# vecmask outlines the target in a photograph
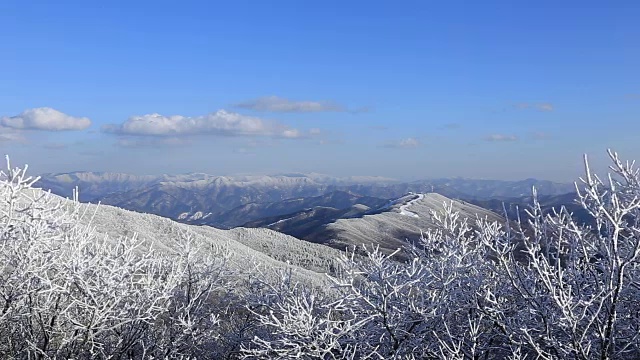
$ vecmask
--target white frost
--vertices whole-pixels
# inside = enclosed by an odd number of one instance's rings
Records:
[[[415,213],[408,210],[408,208],[416,202],[421,200],[424,198],[424,194],[417,194],[417,196],[415,199],[411,200],[405,204],[400,207],[400,214],[417,218],[419,218],[419,215]]]

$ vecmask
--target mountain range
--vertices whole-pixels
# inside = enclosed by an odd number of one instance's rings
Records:
[[[43,174],[36,186],[68,198],[76,186],[80,191],[80,201],[97,202],[139,212],[154,214],[183,222],[228,229],[265,218],[275,217],[312,209],[329,217],[340,218],[348,215],[354,205],[376,208],[382,203],[399,198],[409,193],[436,193],[452,198],[478,202],[519,198],[529,195],[533,186],[537,188],[539,194],[553,196],[571,192],[574,185],[534,179],[515,181],[465,179],[461,178],[424,180],[409,182],[401,182],[393,179],[374,177],[354,177],[340,178],[317,174],[286,174],[267,176],[217,176],[199,173],[179,175],[135,175],[116,173],[75,172],[60,174]]]
[[[63,174],[44,174],[35,185],[62,196],[69,196],[77,186],[82,201],[112,205],[105,209],[124,209],[132,211],[127,217],[143,216],[134,213],[152,214],[194,226],[194,231],[213,238],[239,242],[256,251],[267,251],[270,256],[293,263],[306,259],[317,272],[330,267],[331,257],[316,256],[317,263],[299,254],[293,259],[275,244],[299,244],[293,240],[341,250],[366,245],[380,247],[383,252],[390,253],[420,238],[421,232],[434,226],[431,213],[442,209],[446,202],[466,218],[485,217],[495,221],[504,221],[503,215],[512,218],[521,213],[531,199],[531,188],[535,187],[546,208],[566,204],[571,206],[573,185],[533,179],[518,181],[480,180],[456,178],[402,182],[387,178],[365,177],[338,178],[317,174],[285,174],[269,176],[216,176],[199,173],[176,175],[144,176],[115,173],[76,172]],[[504,214],[503,205],[509,210]]]
[[[327,281],[321,274],[331,272],[336,266],[336,262],[342,249],[366,246],[378,246],[387,254],[418,240],[421,231],[434,225],[430,215],[432,211],[440,211],[445,203],[451,205],[455,211],[459,211],[462,218],[487,217],[491,220],[502,221],[501,217],[492,212],[465,202],[450,199],[435,193],[423,194],[409,194],[393,201],[387,201],[382,205],[374,198],[360,198],[371,201],[375,208],[360,204],[352,206],[337,219],[318,218],[315,225],[311,226],[309,220],[305,224],[312,230],[307,238],[299,238],[287,234],[289,226],[296,223],[298,212],[290,218],[280,220],[275,224],[259,227],[238,227],[227,230],[181,223],[155,215],[137,212],[102,204],[83,204],[79,213],[83,213],[82,222],[89,224],[99,233],[113,239],[135,236],[156,247],[171,250],[181,245],[175,241],[183,234],[189,234],[197,244],[205,249],[209,247],[219,249],[229,254],[233,267],[254,266],[260,264],[274,270],[292,269],[297,279],[313,286],[322,286]],[[332,193],[333,197],[342,198],[347,205],[353,197],[345,193]],[[332,209],[319,206],[313,209]],[[313,201],[320,201],[325,197],[319,197]],[[35,189],[36,194],[41,190]]]

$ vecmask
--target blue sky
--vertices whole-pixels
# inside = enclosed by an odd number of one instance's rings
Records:
[[[456,176],[500,179],[545,178],[555,180],[573,180],[582,173],[581,155],[588,152],[597,166],[604,167],[607,147],[615,148],[625,158],[640,159],[640,24],[640,4],[636,1],[403,1],[314,1],[150,2],[12,1],[0,1],[0,147],[18,163],[29,163],[34,172],[62,172],[80,170],[150,173],[206,172],[211,174],[317,172],[335,175],[376,175],[407,179]]]

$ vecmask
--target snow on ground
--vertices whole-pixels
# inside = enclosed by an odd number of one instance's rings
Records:
[[[424,194],[417,194],[417,197],[411,200],[405,204],[401,206],[400,207],[400,214],[402,215],[409,216],[417,218],[419,218],[419,215],[413,212],[408,210],[408,208],[416,202],[421,200],[424,198]]]
[[[210,212],[206,214],[205,215],[202,211],[198,211],[192,214],[189,212],[184,212],[178,215],[177,219],[180,220],[195,221],[209,217],[209,216],[213,214]]]
[[[438,227],[431,216],[432,211],[441,212],[445,204],[452,204],[453,211],[459,212],[461,219],[466,218],[472,221],[477,217],[486,218],[490,221],[503,221],[499,215],[488,210],[434,193],[419,194],[411,193],[399,199],[385,211],[376,211],[375,213],[356,218],[340,219],[325,226],[321,235],[328,239],[329,244],[338,248],[349,246],[361,247],[363,245],[369,246],[373,244],[380,247],[385,253],[392,253],[399,247],[405,246],[409,243],[417,243],[421,237],[421,232]]]
[[[268,224],[267,227],[270,227],[277,224],[282,223],[293,218],[294,217],[290,217],[288,218],[282,219],[272,223]]]

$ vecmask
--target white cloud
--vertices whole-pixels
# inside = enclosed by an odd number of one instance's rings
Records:
[[[301,136],[300,131],[299,131],[296,129],[287,129],[282,132],[282,137],[287,138],[298,138]]]
[[[536,108],[541,111],[553,111],[554,109],[554,105],[549,103],[539,103],[541,104],[536,104]]]
[[[518,138],[514,135],[497,134],[493,134],[486,137],[485,140],[495,142],[499,142],[516,141]]]
[[[417,139],[413,138],[408,138],[400,141],[399,144],[400,147],[415,147],[419,145],[420,145],[420,143]]]
[[[413,137],[409,137],[409,138],[402,139],[396,142],[389,143],[385,145],[385,147],[394,148],[415,148],[421,145],[420,141],[417,139]]]
[[[542,140],[543,139],[547,139],[551,137],[551,134],[550,134],[546,132],[539,131],[531,134],[532,135],[534,139]]]
[[[0,143],[11,142],[23,142],[26,140],[22,135],[21,133],[14,129],[10,128],[4,127],[0,125]]]
[[[525,103],[520,103],[513,105],[518,109],[534,109],[540,111],[547,112],[554,111],[555,108],[553,104],[549,103],[529,103],[523,102]]]
[[[241,136],[264,136],[290,138],[299,138],[303,135],[297,130],[275,122],[266,121],[256,117],[245,116],[237,113],[221,110],[203,116],[191,117],[178,115],[168,116],[157,114],[151,114],[131,117],[122,124],[112,124],[103,126],[102,131],[119,135],[142,136],[172,137],[202,135]]]
[[[90,118],[82,117],[74,117],[63,113],[54,109],[46,107],[28,109],[15,116],[9,117],[8,116],[0,117],[0,124],[6,127],[17,129],[42,130],[51,131],[74,130],[82,130],[88,128],[91,124]]]
[[[258,111],[275,112],[343,112],[348,111],[344,106],[330,102],[318,101],[295,101],[275,96],[267,96],[240,103],[235,105],[236,107]]]
[[[172,137],[161,138],[139,137],[126,137],[118,140],[117,145],[122,147],[131,148],[156,147],[175,147],[182,146],[190,144],[188,140]]]

